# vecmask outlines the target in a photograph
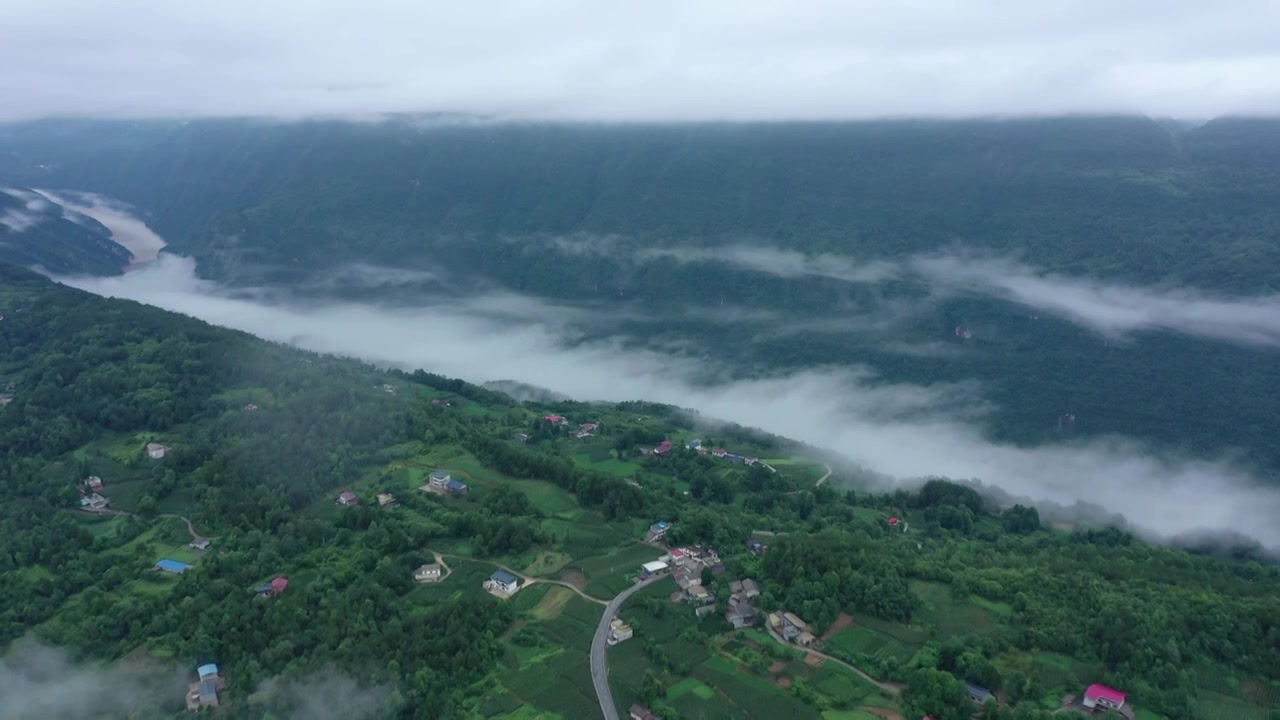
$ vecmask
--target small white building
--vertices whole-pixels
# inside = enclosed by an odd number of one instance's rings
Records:
[[[641,573],[641,578],[647,578],[669,572],[669,566],[666,562],[658,561],[653,561],[642,564]]]
[[[440,564],[436,563],[430,563],[423,565],[415,571],[414,576],[415,581],[422,583],[431,583],[438,582],[441,578],[442,569]]]
[[[515,593],[519,588],[520,581],[518,577],[504,570],[496,570],[485,583],[485,588],[492,593],[500,594],[505,596],[509,596]]]
[[[169,446],[157,443],[148,443],[146,447],[146,452],[149,458],[154,459],[163,459],[171,449]]]

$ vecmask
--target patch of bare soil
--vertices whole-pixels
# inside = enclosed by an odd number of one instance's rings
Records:
[[[758,642],[753,639],[749,638],[742,638],[743,644],[750,648],[754,650],[760,651],[762,647]]]
[[[832,624],[823,634],[820,639],[825,643],[828,640],[835,634],[841,630],[854,624],[854,618],[847,613],[840,613]]]
[[[560,580],[568,583],[579,590],[584,590],[587,582],[584,574],[577,570],[564,570],[560,576]]]
[[[886,720],[906,720],[899,711],[887,708],[868,706],[860,706],[861,709]]]
[[[771,674],[775,674],[779,672],[786,667],[786,663],[782,660],[778,660],[773,663],[769,666],[768,670]]]
[[[826,659],[818,655],[806,654],[804,662],[811,667],[819,667]]]
[[[779,688],[786,689],[790,688],[792,686],[793,682],[791,678],[786,676],[781,676],[776,679],[776,683]]]

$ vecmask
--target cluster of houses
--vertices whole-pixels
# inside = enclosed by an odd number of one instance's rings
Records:
[[[755,626],[759,615],[751,602],[761,594],[759,584],[753,579],[748,578],[740,581],[736,580],[731,581],[729,585],[730,595],[725,618],[735,629]]]
[[[441,470],[436,470],[429,475],[428,482],[419,487],[419,491],[458,497],[466,495],[469,489],[466,483],[452,478],[448,472]]]
[[[607,644],[611,646],[632,638],[635,633],[629,624],[615,616],[610,622],[610,626],[606,640]]]
[[[685,447],[696,452],[700,457],[709,454],[716,458],[723,459],[736,464],[744,464],[748,466],[763,465],[758,458],[744,456],[728,452],[723,448],[717,448],[710,450],[704,446],[700,440],[695,439],[687,443]],[[659,457],[668,456],[673,450],[675,445],[669,440],[664,440],[655,447],[645,451]]]
[[[672,594],[672,600],[677,602],[684,601],[692,603],[695,607],[695,613],[700,617],[714,611],[716,598],[712,592],[702,584],[702,570],[709,567],[717,577],[726,571],[714,549],[695,547],[692,548],[673,548],[668,555],[664,555],[658,562],[671,565],[673,578],[680,589]]]
[[[505,570],[499,569],[494,572],[482,585],[484,589],[494,596],[505,599],[509,598],[521,588],[519,577]]]
[[[198,681],[189,684],[186,699],[187,710],[198,711],[204,708],[217,707],[219,703],[218,695],[225,687],[225,681],[220,674],[216,664],[208,663],[197,668]]]
[[[580,439],[591,437],[594,432],[600,425],[595,422],[584,422],[579,424],[579,429],[574,433],[574,437]],[[553,425],[560,426],[569,426],[569,421],[565,417],[553,414],[542,415],[542,420]],[[527,435],[520,433],[516,437],[525,443],[529,439]]]
[[[87,477],[80,485],[81,497],[78,503],[82,509],[93,511],[99,511],[108,507],[110,501],[100,493],[104,488],[104,481],[99,477],[95,475]]]
[[[768,620],[770,631],[780,636],[786,641],[793,642],[803,647],[811,647],[815,645],[816,638],[809,629],[806,622],[793,613],[788,612],[769,613]]]

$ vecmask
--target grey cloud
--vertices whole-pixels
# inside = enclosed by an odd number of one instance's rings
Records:
[[[22,233],[43,221],[44,217],[40,213],[48,207],[48,203],[35,194],[14,188],[0,188],[0,191],[16,199],[23,201],[25,209],[30,212],[14,209],[6,210],[0,217],[0,224],[17,233]]]
[[[129,717],[135,712],[180,707],[186,688],[185,674],[173,668],[150,665],[128,668],[120,664],[98,666],[74,663],[64,651],[29,641],[18,641],[0,661],[0,715],[9,720],[90,720],[106,716]]]
[[[623,120],[837,118],[876,116],[1132,111],[1200,117],[1231,112],[1280,111],[1280,49],[1273,40],[1280,9],[1269,0],[1239,0],[1227,11],[1194,0],[1116,2],[1051,0],[1018,4],[953,0],[812,0],[682,3],[671,0],[626,4],[571,0],[452,3],[376,0],[358,8],[339,0],[200,3],[130,0],[107,4],[85,0],[47,0],[41,3],[0,3],[0,116],[16,119],[54,114],[137,116],[352,114],[366,116],[389,112],[464,112],[507,117]]]
[[[129,250],[135,262],[147,262],[155,259],[166,243],[141,220],[135,217],[125,205],[92,193],[59,194],[46,190],[38,190],[39,194],[45,199],[75,213],[93,217],[111,230],[112,240]],[[74,219],[74,214],[67,217]]]
[[[381,686],[362,686],[348,676],[334,669],[327,669],[304,677],[267,681],[255,694],[253,701],[267,706],[289,718],[304,718],[308,720],[366,720],[385,715],[390,703],[395,701],[396,695],[390,688]]]
[[[912,265],[933,282],[943,286],[991,295],[1064,318],[1109,337],[1121,338],[1131,333],[1147,330],[1163,330],[1215,340],[1262,347],[1280,347],[1280,295],[1251,298],[1231,298],[1212,295],[1192,289],[1157,289],[1122,286],[1085,278],[1075,278],[1045,273],[1029,266],[1006,259],[970,259],[954,256],[936,256],[912,260]]]
[[[655,249],[646,251],[651,257],[670,257],[685,262],[720,262],[780,277],[827,277],[855,284],[872,284],[895,279],[919,279],[928,285],[931,295],[925,304],[959,293],[972,293],[999,298],[1066,319],[1115,340],[1137,332],[1161,330],[1213,340],[1262,347],[1280,347],[1280,295],[1253,297],[1223,297],[1194,289],[1137,287],[1054,274],[1008,258],[979,257],[955,252],[914,257],[901,262],[860,262],[850,257],[825,254],[813,255],[767,247],[738,245],[699,249]],[[880,310],[876,326],[892,325],[922,308],[921,303],[897,304],[896,312],[891,306]],[[841,328],[846,321],[852,328],[870,322],[870,318],[851,317],[846,320],[822,320],[812,327],[797,323],[792,329]]]
[[[874,283],[890,279],[899,273],[898,266],[884,261],[858,262],[849,257],[830,254],[810,255],[758,245],[741,244],[708,248],[649,248],[639,252],[638,256],[644,258],[669,257],[681,262],[716,262],[786,278],[813,277],[825,277],[852,283]]]

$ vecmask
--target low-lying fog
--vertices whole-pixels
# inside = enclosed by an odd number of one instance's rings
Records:
[[[651,400],[696,409],[703,414],[759,428],[835,451],[881,474],[907,479],[930,475],[980,479],[1012,493],[1069,505],[1082,500],[1118,513],[1157,536],[1229,531],[1246,534],[1270,548],[1280,548],[1280,487],[1269,487],[1228,459],[1196,457],[1151,448],[1122,437],[1074,441],[1028,449],[994,442],[984,435],[978,417],[985,405],[979,384],[926,386],[876,383],[871,368],[816,369],[767,378],[714,384],[707,377],[729,377],[703,358],[653,350],[623,349],[620,342],[579,342],[574,311],[508,294],[459,299],[410,308],[339,301],[300,300],[278,291],[239,292],[196,277],[194,260],[163,254],[158,260],[121,277],[58,279],[99,295],[129,298],[316,351],[334,353],[481,382],[503,378],[536,385],[583,400]],[[1150,295],[1137,290],[1076,283],[1077,290],[1101,291],[1110,300],[1106,322],[1099,307],[1075,320],[1104,332],[1148,324],[1173,325],[1171,303],[1196,301],[1192,295]],[[1248,331],[1223,339],[1270,346],[1275,321],[1265,301],[1253,302]],[[1049,277],[1022,284],[1006,275],[1000,286],[1017,301],[1031,303]],[[1186,332],[1213,336],[1211,324],[1193,323]],[[364,267],[356,274],[378,283],[378,269]],[[1049,293],[1059,305],[1069,305],[1070,294]],[[1216,309],[1226,314],[1232,306],[1217,301]],[[112,218],[93,215],[110,228]],[[1077,311],[1068,306],[1061,311],[1069,318]]]

